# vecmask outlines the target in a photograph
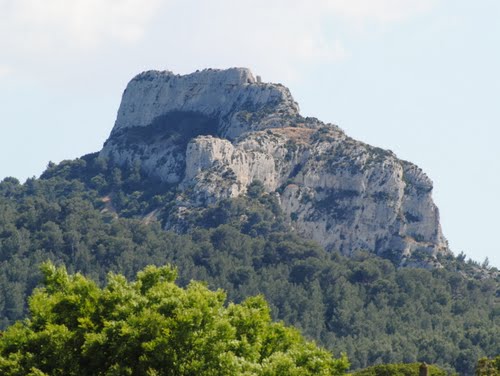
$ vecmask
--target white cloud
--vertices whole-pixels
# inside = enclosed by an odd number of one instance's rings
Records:
[[[4,65],[0,65],[0,79],[9,75],[12,73],[12,69],[8,66]]]
[[[289,82],[300,76],[299,72],[315,69],[318,64],[325,65],[337,63],[350,57],[349,43],[350,33],[345,30],[346,25],[371,30],[370,26],[389,26],[428,11],[436,0],[258,0],[246,1],[224,0],[212,0],[208,2],[190,2],[191,6],[183,4],[170,9],[171,14],[183,14],[177,19],[168,18],[170,26],[165,26],[165,35],[175,34],[171,38],[155,36],[156,43],[161,44],[165,51],[180,51],[174,54],[165,52],[165,58],[170,69],[176,69],[175,65],[186,71],[207,66],[223,67],[238,65],[250,66],[263,75],[279,80]]]
[[[161,0],[0,0],[0,45],[29,52],[42,51],[49,52],[54,49],[91,49],[104,42],[115,41],[126,43],[134,42],[140,39],[147,23],[161,4]]]
[[[175,0],[0,0],[0,46],[32,53],[39,52],[49,53],[54,49],[88,50],[99,46],[106,42],[133,43],[140,40],[155,14],[175,2]],[[313,56],[334,60],[342,59],[346,54],[339,40],[327,41],[321,31],[326,23],[341,19],[354,24],[373,23],[389,23],[403,20],[413,15],[430,9],[437,0],[258,0],[249,1],[219,0],[203,1],[199,0],[194,2],[179,2],[182,7],[193,6],[194,12],[203,9],[203,16],[210,20],[217,19],[219,15],[226,15],[222,23],[233,23],[238,30],[238,24],[247,24],[252,30],[246,31],[254,35],[265,31],[271,38],[281,28],[286,29],[287,33],[293,36],[298,44],[295,48],[302,57],[308,52]],[[175,14],[164,12],[166,16],[162,22],[171,22]],[[196,18],[196,14],[187,14],[185,22],[189,23],[191,18]],[[206,31],[209,36],[212,29],[217,29],[218,25],[211,25]]]
[[[276,80],[289,81],[299,76],[298,72],[316,68],[317,64],[331,64],[340,62],[350,57],[348,34],[344,26],[390,25],[429,10],[436,0],[209,0],[0,0],[0,50],[6,57],[0,63],[23,68],[18,71],[34,69],[33,75],[49,79],[61,72],[84,70],[100,70],[99,64],[130,71],[151,67],[175,69],[185,71],[205,67],[249,66]],[[96,64],[92,68],[85,64]]]
[[[181,45],[186,46],[185,50],[201,50],[210,55],[214,50],[220,55],[238,53],[251,56],[266,54],[277,61],[301,63],[311,63],[315,62],[328,63],[337,62],[349,57],[349,49],[345,45],[345,30],[341,30],[346,24],[356,27],[382,24],[387,25],[403,21],[411,17],[430,10],[437,0],[262,0],[244,1],[224,0],[212,0],[205,3],[200,2],[197,11],[190,14],[190,33]],[[184,35],[176,35],[181,40]]]
[[[389,23],[401,21],[417,14],[428,11],[433,7],[437,0],[321,0],[322,6],[325,10],[333,13],[334,15],[342,17],[357,24],[369,22],[370,23]]]
[[[180,9],[189,15],[189,24],[182,17],[169,20],[170,27],[165,30],[164,35],[174,34],[173,38],[154,36],[156,45],[161,43],[169,69],[182,69],[184,73],[194,69],[205,67],[249,66],[260,74],[274,79],[288,82],[299,76],[298,72],[304,68],[309,70],[317,64],[331,64],[347,59],[349,53],[339,35],[330,35],[326,32],[325,23],[321,10],[311,6],[310,2],[293,0],[254,0],[250,3],[231,0],[212,0],[208,2],[199,2],[197,7]],[[179,7],[174,7],[170,11],[175,14],[179,11]]]
[[[309,36],[304,36],[296,41],[296,54],[301,60],[308,61],[322,61],[326,63],[330,63],[343,60],[348,57],[348,53],[340,40],[337,39],[330,43],[323,37],[319,36],[318,40],[314,39],[310,34]]]

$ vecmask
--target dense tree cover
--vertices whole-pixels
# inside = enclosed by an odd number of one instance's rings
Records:
[[[79,274],[69,276],[65,269],[47,263],[43,265],[44,287],[36,289],[30,300],[30,318],[8,328],[0,339],[0,373],[5,376],[42,375],[88,376],[95,375],[170,375],[174,376],[191,375],[277,375],[319,375],[332,376],[344,374],[349,365],[346,357],[334,359],[331,353],[304,339],[297,330],[271,321],[268,306],[262,297],[251,297],[239,304],[224,305],[226,297],[223,291],[211,291],[200,282],[192,282],[184,289],[175,284],[176,273],[174,268],[149,266],[139,273],[135,282],[127,282],[124,276],[110,273],[106,288],[101,289],[92,281]]]
[[[385,364],[373,366],[354,372],[351,376],[416,376],[420,374],[420,368],[423,366],[427,368],[427,374],[430,376],[445,376],[449,374],[446,371],[434,365],[424,365],[421,363],[409,363],[405,364]]]
[[[288,230],[285,219],[272,195],[263,194],[258,184],[252,185],[249,196],[225,201],[203,210],[194,210],[184,221],[185,234],[178,234],[162,230],[162,221],[168,218],[171,200],[176,196],[175,187],[163,186],[141,177],[138,168],[119,169],[91,155],[75,161],[50,166],[40,179],[30,179],[23,185],[11,177],[0,182],[0,315],[3,327],[26,314],[25,299],[40,279],[37,265],[48,259],[65,265],[70,272],[79,271],[100,283],[104,282],[109,271],[123,274],[130,279],[146,265],[171,263],[179,268],[179,283],[184,287],[193,279],[206,281],[211,289],[223,288],[231,301],[240,302],[249,296],[263,294],[269,303],[273,317],[295,325],[308,337],[333,350],[346,352],[355,370],[375,364],[423,361],[455,369],[462,373],[472,374],[480,357],[500,354],[500,332],[499,281],[494,279],[474,279],[468,271],[475,268],[460,257],[441,260],[448,265],[445,269],[427,270],[395,267],[391,262],[360,251],[351,258],[327,252],[315,243],[300,238]]]
[[[479,359],[476,369],[476,376],[500,376],[500,355],[498,355],[494,358],[490,359],[486,357]]]

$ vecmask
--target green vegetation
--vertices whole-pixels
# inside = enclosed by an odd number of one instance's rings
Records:
[[[262,297],[252,297],[239,304],[223,305],[227,296],[220,290],[212,292],[199,282],[191,282],[185,290],[175,285],[176,271],[170,267],[149,267],[138,273],[136,282],[127,282],[124,276],[110,273],[106,287],[101,289],[92,281],[79,274],[69,276],[65,269],[46,262],[43,266],[44,287],[36,290],[30,299],[30,319],[14,324],[0,338],[0,373],[6,376],[35,375],[121,375],[170,375],[174,376],[191,375],[329,375],[333,376],[343,374],[349,366],[346,358],[334,359],[330,353],[303,339],[297,331],[280,323],[272,323],[267,305]]]
[[[498,355],[494,358],[490,359],[486,357],[479,359],[476,369],[476,376],[500,376],[500,355]]]
[[[210,289],[224,288],[230,301],[241,302],[250,296],[262,294],[269,303],[272,317],[298,327],[305,336],[334,351],[347,353],[354,370],[381,363],[408,363],[422,361],[472,376],[478,359],[485,356],[492,358],[500,353],[499,280],[475,278],[472,272],[479,266],[465,261],[463,256],[441,260],[446,268],[432,270],[397,268],[389,261],[361,251],[355,252],[351,259],[332,252],[327,252],[317,244],[300,238],[289,230],[274,196],[265,194],[257,182],[251,188],[249,197],[226,200],[205,209],[194,210],[177,225],[186,231],[181,234],[163,230],[164,224],[172,220],[171,206],[177,194],[175,188],[151,181],[142,176],[137,166],[122,170],[90,154],[77,160],[49,166],[40,179],[30,179],[23,185],[11,177],[0,182],[0,324],[4,328],[27,315],[25,300],[42,278],[38,266],[47,259],[65,265],[71,273],[79,271],[103,286],[109,271],[122,274],[130,280],[148,264],[163,265],[169,263],[179,268],[179,285],[188,286],[191,279],[205,281]]]
[[[410,363],[406,364],[385,364],[373,366],[353,373],[352,376],[415,376],[419,375],[420,369],[423,366],[422,363]],[[436,366],[432,365],[426,365],[427,371],[429,376],[445,376],[449,374],[446,371]]]

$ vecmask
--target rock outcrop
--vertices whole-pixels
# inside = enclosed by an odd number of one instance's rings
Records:
[[[282,208],[297,232],[320,243],[327,248],[349,254],[359,249],[377,253],[402,263],[424,261],[429,266],[436,254],[449,252],[440,227],[438,210],[431,198],[432,182],[420,169],[411,163],[400,160],[391,152],[349,138],[339,127],[302,116],[288,89],[281,85],[257,82],[248,69],[235,68],[226,70],[206,70],[183,76],[167,72],[146,72],[134,77],[125,90],[115,126],[101,153],[102,157],[110,158],[119,164],[139,164],[146,173],[168,183],[177,184],[180,191],[190,191],[189,197],[178,202],[179,209],[211,204],[221,199],[244,194],[249,184],[256,180],[261,181],[267,191],[277,195]]]
[[[299,111],[298,105],[293,99],[288,89],[281,85],[257,82],[249,69],[234,68],[226,70],[217,70],[209,69],[183,76],[176,75],[167,71],[162,72],[152,71],[139,74],[127,86],[119,109],[114,131],[118,131],[133,127],[147,127],[166,114],[173,112],[193,112],[218,121],[217,133],[221,136],[229,139],[233,139],[245,132],[263,127],[280,126],[280,118],[284,115],[297,115]]]

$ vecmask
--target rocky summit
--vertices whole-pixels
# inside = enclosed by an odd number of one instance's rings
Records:
[[[100,154],[120,165],[139,165],[147,175],[178,187],[179,194],[168,227],[175,229],[183,215],[191,209],[212,204],[219,200],[244,194],[252,182],[260,181],[267,192],[275,195],[291,226],[302,236],[315,240],[329,250],[336,250],[348,255],[357,250],[364,250],[395,260],[403,265],[439,266],[436,255],[450,253],[440,227],[438,210],[431,197],[433,186],[426,174],[414,164],[398,159],[394,153],[355,140],[347,136],[338,126],[300,115],[298,105],[287,88],[280,84],[264,83],[245,68],[232,68],[225,70],[208,69],[185,75],[177,75],[167,71],[151,71],[142,73],[132,79],[125,90],[114,127]]]

